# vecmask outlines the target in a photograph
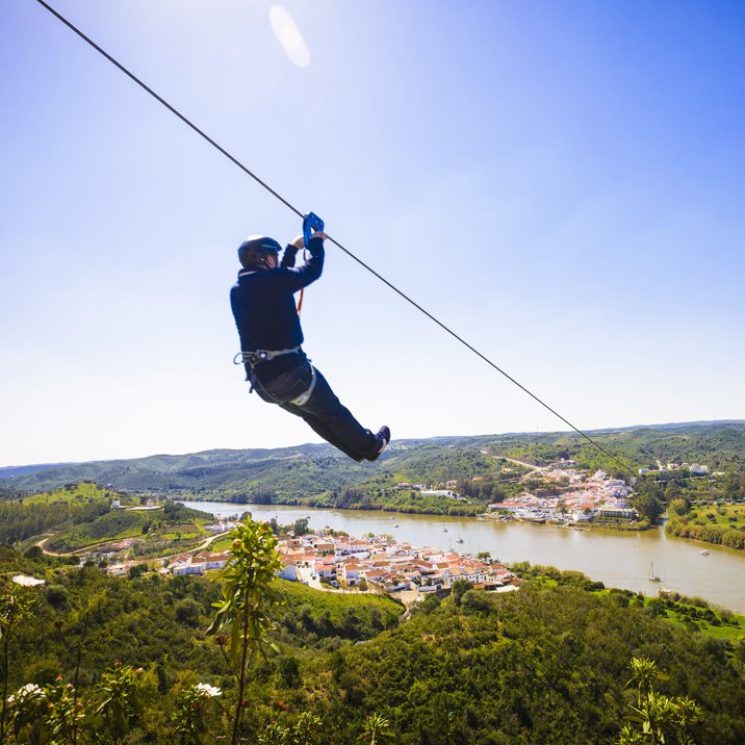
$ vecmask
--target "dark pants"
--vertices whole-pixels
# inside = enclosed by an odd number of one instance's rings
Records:
[[[356,461],[373,458],[379,449],[379,443],[370,430],[363,428],[347,408],[343,406],[320,371],[313,368],[304,353],[285,355],[271,362],[260,363],[248,373],[258,395],[265,401],[277,404],[285,410],[302,418],[318,435]],[[299,405],[293,401],[308,391],[315,372],[315,384],[310,397]],[[277,364],[282,366],[277,370]]]

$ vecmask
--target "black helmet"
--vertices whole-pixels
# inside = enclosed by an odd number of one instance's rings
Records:
[[[267,236],[261,235],[251,235],[238,247],[238,257],[242,266],[246,268],[263,263],[264,258],[269,254],[278,255],[281,250],[280,244],[275,240]]]

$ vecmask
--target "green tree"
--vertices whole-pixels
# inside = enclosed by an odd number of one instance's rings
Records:
[[[649,519],[651,525],[655,525],[659,517],[664,511],[665,507],[663,502],[657,495],[654,490],[646,490],[637,495],[634,501],[634,505],[638,512]]]
[[[640,707],[647,698],[651,690],[657,675],[656,662],[645,658],[632,658],[630,665],[632,672],[632,677],[628,684],[634,683],[637,688],[637,706]]]
[[[284,686],[288,688],[297,688],[301,682],[299,662],[297,658],[291,655],[286,655],[281,658],[279,662],[279,668],[280,678]]]
[[[230,659],[237,672],[238,683],[236,704],[233,716],[231,741],[234,745],[238,742],[241,720],[245,704],[244,699],[249,663],[259,655],[265,656],[269,632],[273,626],[271,612],[280,600],[277,590],[272,586],[272,582],[281,565],[276,549],[276,540],[269,525],[249,519],[232,531],[231,559],[221,572],[220,579],[222,600],[214,604],[216,612],[208,633],[226,632],[229,640]]]
[[[47,720],[49,705],[45,691],[35,684],[30,683],[23,686],[14,694],[7,698],[13,730],[17,742],[26,742],[32,745],[48,745],[51,738],[51,732]]]
[[[0,586],[0,639],[2,659],[2,700],[0,714],[0,744],[5,742],[7,711],[7,702],[11,647],[20,630],[31,620],[34,600],[29,589],[20,586],[11,581],[6,580]]]
[[[473,583],[466,580],[459,579],[452,582],[451,593],[454,602],[456,606],[460,606],[462,598],[467,591],[473,589]]]
[[[202,608],[200,604],[192,598],[186,598],[175,604],[175,618],[181,624],[195,628],[199,626]]]
[[[304,535],[308,533],[309,527],[308,529],[309,522],[308,518],[300,518],[295,521],[293,528],[293,532],[296,537]]]
[[[363,731],[359,738],[360,740],[368,745],[377,745],[381,742],[383,738],[389,738],[391,735],[390,730],[390,724],[388,720],[381,715],[376,713],[367,717],[363,725]]]
[[[221,689],[205,684],[198,684],[183,689],[177,693],[175,709],[171,717],[172,731],[179,745],[202,745],[205,736],[208,732],[208,724],[205,713],[210,701],[222,695]]]
[[[628,683],[637,685],[637,706],[632,708],[631,718],[634,723],[625,725],[620,734],[619,745],[695,745],[693,727],[701,718],[701,712],[696,702],[687,697],[668,697],[654,691],[653,684],[657,676],[656,664],[652,661],[644,658],[633,658],[631,663],[632,678]]]
[[[671,500],[668,505],[668,511],[671,516],[673,515],[682,516],[688,512],[689,508],[689,504],[685,498],[680,497]]]
[[[320,745],[320,730],[323,720],[309,712],[304,712],[292,726],[285,725],[279,722],[271,722],[258,736],[258,745]]]
[[[79,730],[84,721],[85,717],[79,702],[77,693],[72,684],[64,682],[62,677],[58,676],[54,683],[46,686],[44,692],[47,703],[47,709],[45,713],[45,721],[51,736],[50,745],[62,742],[77,743]]]
[[[742,670],[745,670],[745,639],[741,639],[736,643],[734,651],[736,659],[739,661]]]
[[[95,715],[101,718],[104,730],[97,730],[98,739],[102,742],[118,744],[124,743],[140,713],[142,703],[139,698],[137,688],[138,678],[143,671],[139,668],[135,669],[128,665],[118,664],[106,671],[96,689],[96,694],[100,699],[94,711]]]

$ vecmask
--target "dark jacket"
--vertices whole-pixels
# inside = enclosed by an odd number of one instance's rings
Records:
[[[302,345],[303,335],[293,295],[302,288],[319,278],[322,272],[325,252],[322,238],[311,238],[309,245],[310,258],[302,267],[294,268],[297,249],[290,245],[285,250],[280,268],[272,269],[242,270],[238,275],[238,281],[230,290],[231,306],[240,338],[241,351],[290,349]]]

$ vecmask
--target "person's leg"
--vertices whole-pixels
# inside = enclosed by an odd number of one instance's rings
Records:
[[[334,433],[324,422],[313,415],[304,411],[293,404],[282,404],[281,408],[300,417],[319,435],[325,440],[341,451],[349,457],[358,462],[364,460],[364,456],[347,448],[346,444],[337,437]]]
[[[310,366],[306,356],[297,358],[297,364],[275,375],[271,369],[260,369],[253,379],[255,390],[266,401],[277,404],[290,413],[302,417],[315,432],[354,460],[375,459],[384,445],[379,437],[363,427],[340,402],[321,373]],[[311,397],[299,405],[293,402],[300,398],[311,386],[315,374]]]
[[[315,427],[319,424],[334,437],[334,444],[348,454],[355,453],[359,456],[349,455],[356,459],[363,458],[372,459],[381,449],[380,442],[372,432],[361,425],[333,392],[323,375],[316,369],[316,380],[313,392],[309,400],[299,408],[305,413],[313,416],[314,424],[309,423],[321,436],[332,441]]]

